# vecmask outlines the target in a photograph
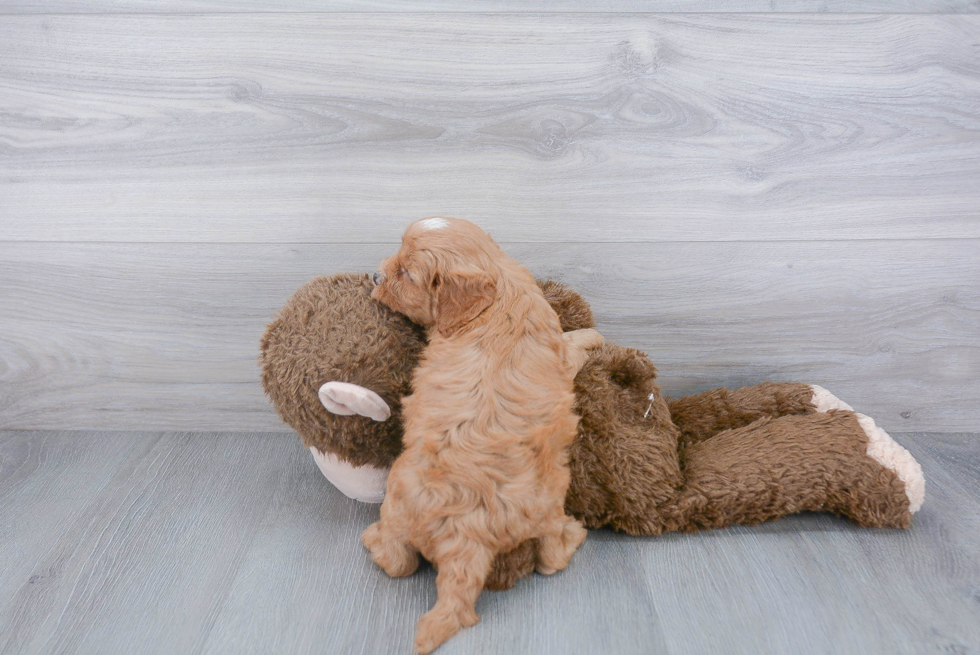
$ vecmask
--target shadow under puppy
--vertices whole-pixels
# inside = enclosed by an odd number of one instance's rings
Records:
[[[565,568],[587,534],[579,522],[565,514],[564,505],[570,478],[566,448],[575,437],[579,417],[574,411],[573,380],[578,368],[570,362],[559,319],[529,271],[505,254],[478,226],[460,219],[430,218],[412,223],[403,235],[400,251],[380,264],[372,297],[428,329],[428,345],[412,378],[412,395],[403,398],[404,449],[391,468],[379,519],[361,536],[374,561],[391,576],[407,576],[417,569],[419,552],[437,568],[437,603],[417,622],[416,652],[428,653],[461,629],[479,622],[474,607],[497,553],[508,552],[529,539],[538,539],[538,571],[546,575]]]

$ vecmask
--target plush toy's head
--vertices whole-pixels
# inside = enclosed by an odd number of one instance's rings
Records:
[[[401,398],[411,393],[411,377],[426,343],[425,329],[371,298],[375,285],[367,274],[340,274],[329,277],[317,277],[296,291],[269,326],[261,343],[262,383],[282,419],[299,433],[305,446],[312,451],[318,465],[331,482],[350,497],[369,502],[382,502],[387,470],[401,451]],[[576,293],[553,281],[538,283],[560,318],[564,332],[595,325],[589,305]]]
[[[400,398],[411,393],[410,378],[425,344],[425,333],[422,328],[370,298],[374,285],[367,274],[341,274],[330,277],[318,277],[303,286],[291,297],[268,328],[261,342],[262,382],[282,419],[299,433],[305,446],[333,455],[354,466],[389,467],[401,451]]]
[[[575,379],[576,411],[581,417],[576,438],[569,448],[570,485],[565,505],[566,512],[578,518],[586,527],[597,528],[609,525],[634,533],[651,533],[650,522],[657,520],[657,508],[674,493],[680,482],[677,455],[678,434],[656,380],[656,369],[644,352],[607,342],[601,348],[591,351],[589,358]]]

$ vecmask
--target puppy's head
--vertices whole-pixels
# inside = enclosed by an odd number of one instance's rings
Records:
[[[376,286],[371,297],[425,327],[434,327],[444,336],[449,336],[465,326],[492,304],[496,295],[498,269],[495,263],[504,254],[488,234],[472,223],[459,219],[437,217],[424,219],[411,224],[402,237],[402,246],[396,254],[382,261],[374,277]]]

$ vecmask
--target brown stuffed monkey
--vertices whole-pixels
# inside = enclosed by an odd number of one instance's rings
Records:
[[[924,480],[918,462],[871,420],[820,387],[798,383],[766,383],[732,391],[720,389],[676,399],[664,399],[656,382],[656,369],[643,352],[606,342],[596,332],[590,307],[578,294],[550,280],[540,287],[558,314],[580,371],[575,380],[576,410],[581,417],[577,437],[569,449],[571,480],[565,509],[590,529],[608,527],[639,536],[756,523],[803,511],[828,511],[870,527],[907,527],[924,500]],[[261,344],[262,383],[283,420],[298,432],[327,478],[349,497],[378,504],[383,499],[387,470],[401,450],[400,398],[410,394],[411,374],[425,345],[425,330],[369,298],[373,285],[367,275],[342,274],[317,278],[297,290],[269,326]],[[535,543],[529,542],[497,557],[485,587],[504,590],[535,569]]]

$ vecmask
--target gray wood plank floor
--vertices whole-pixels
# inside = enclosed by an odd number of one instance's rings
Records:
[[[394,580],[372,565],[359,543],[359,532],[377,517],[377,508],[348,501],[324,480],[295,435],[260,433],[60,432],[0,431],[0,652],[5,654],[258,653],[409,653],[415,619],[435,601],[434,575],[427,567],[408,579]],[[507,593],[484,593],[477,604],[484,621],[447,643],[439,653],[856,653],[980,652],[980,435],[906,433],[895,436],[921,461],[928,481],[927,500],[910,531],[867,530],[827,515],[806,514],[759,526],[654,538],[633,538],[604,531],[593,531],[567,571],[551,578],[532,576]]]

